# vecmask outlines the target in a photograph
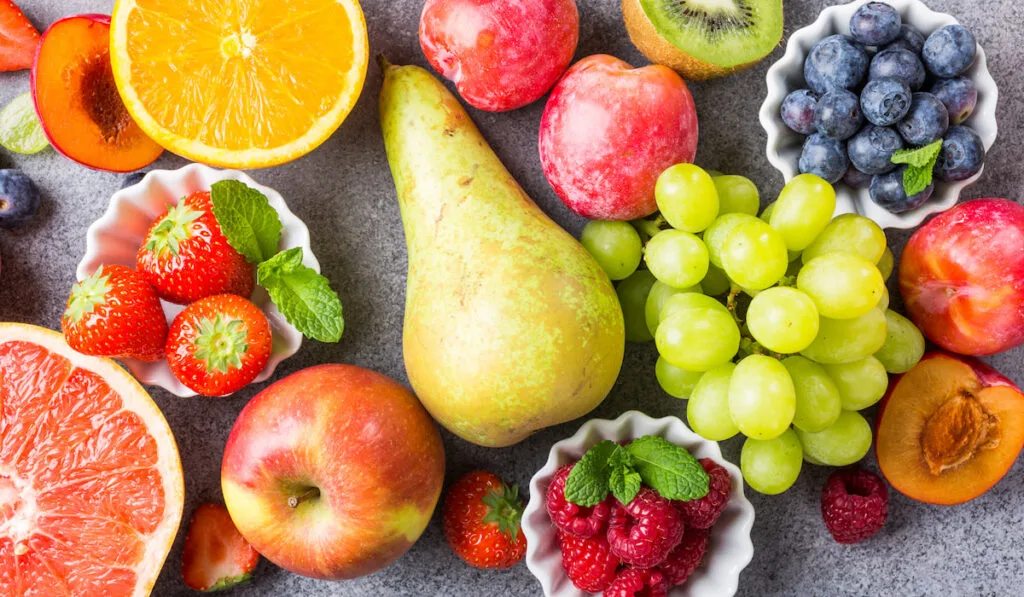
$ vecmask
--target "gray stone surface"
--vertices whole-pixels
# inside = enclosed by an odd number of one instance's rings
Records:
[[[908,595],[1019,596],[1024,575],[1024,470],[1018,465],[989,493],[956,509],[926,506],[894,494],[887,528],[872,541],[852,547],[837,545],[827,534],[819,515],[819,492],[829,470],[808,466],[794,488],[778,498],[755,495],[754,560],[741,576],[740,596],[825,596]],[[330,140],[310,155],[285,166],[251,173],[257,180],[280,191],[293,211],[310,225],[314,251],[345,302],[346,330],[340,345],[307,342],[300,353],[279,367],[279,376],[322,362],[345,362],[370,367],[405,382],[400,343],[405,274],[405,250],[396,200],[382,145],[376,108],[381,73],[373,64],[354,114]],[[45,197],[41,215],[26,229],[0,232],[0,319],[57,327],[89,224],[99,216],[122,177],[77,166],[49,150],[37,156],[15,156],[0,150],[0,167],[20,167],[36,180]],[[363,579],[337,583],[303,579],[263,562],[252,584],[234,591],[236,596],[465,596],[482,594],[523,596],[539,594],[539,586],[524,565],[502,573],[476,571],[462,564],[445,545],[437,516],[421,539],[396,565]],[[984,178],[966,191],[965,198],[1000,196],[1021,200],[1022,178],[1024,87],[1019,58],[1024,24],[1024,8],[1014,2],[930,0],[932,8],[952,12],[973,29],[986,51],[1000,91],[1000,137],[988,159]],[[781,49],[761,65],[730,78],[691,85],[702,120],[698,161],[707,167],[750,176],[760,185],[763,197],[773,198],[783,182],[764,157],[765,137],[755,117],[765,91],[764,74]],[[220,501],[219,468],[224,441],[239,410],[260,388],[254,386],[229,399],[178,399],[159,389],[151,390],[178,437],[186,479],[186,518],[200,501]],[[507,114],[470,113],[517,178],[548,214],[576,235],[585,223],[562,206],[542,175],[535,141],[543,103]],[[478,448],[445,433],[449,481],[474,467],[492,469],[524,486],[545,460],[550,445],[576,430],[580,420],[544,431],[515,447],[497,450]],[[654,380],[654,346],[630,345],[618,385],[593,417],[613,417],[633,407],[654,415],[681,415],[683,404],[665,395]],[[382,51],[394,62],[426,64],[415,36],[422,0],[364,0],[373,55]],[[615,0],[580,0],[581,36],[577,57],[607,52],[639,65],[645,61],[627,39]],[[81,12],[110,12],[111,0],[22,0],[18,2],[41,29],[61,16]],[[191,594],[179,579],[183,526],[153,594],[163,597]],[[786,0],[787,32],[810,23],[827,1]],[[1024,383],[1023,348],[989,359],[1018,383]],[[0,103],[28,89],[27,73],[0,74]],[[176,169],[186,162],[167,153],[155,166]],[[725,455],[736,461],[741,443],[735,439],[724,444]],[[899,248],[909,233],[890,230],[889,241]]]

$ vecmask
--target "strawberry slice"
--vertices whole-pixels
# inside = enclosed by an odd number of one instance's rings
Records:
[[[241,535],[232,521],[226,508],[220,504],[207,503],[199,506],[193,514],[184,546],[182,572],[184,583],[192,589],[208,592],[223,590],[248,581],[259,560],[259,554]]]
[[[11,0],[0,0],[0,71],[13,71],[31,68],[40,36],[38,31],[26,17],[19,7]]]

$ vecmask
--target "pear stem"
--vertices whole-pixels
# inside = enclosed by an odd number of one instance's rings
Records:
[[[377,56],[377,60],[378,64],[382,71],[386,71],[392,65],[383,53],[379,53]]]
[[[291,509],[295,509],[304,502],[320,497],[320,490],[316,487],[311,487],[301,494],[297,496],[293,495],[288,498],[288,505]]]

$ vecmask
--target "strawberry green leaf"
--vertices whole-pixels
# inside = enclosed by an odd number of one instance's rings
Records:
[[[644,436],[633,441],[627,449],[633,460],[633,464],[644,482],[666,499],[688,501],[703,498],[709,492],[709,477],[699,462],[684,448],[675,445],[660,437],[654,436]]]
[[[302,249],[298,247],[286,250],[259,264],[257,271],[257,283],[268,291],[271,299],[288,322],[306,336],[324,342],[336,342],[340,340],[344,327],[341,299],[331,288],[328,279],[302,263]]]
[[[267,260],[277,253],[281,235],[282,225],[276,211],[271,207],[267,198],[263,194],[241,182],[233,180],[215,182],[211,187],[211,199],[214,215],[229,244],[251,263],[258,264]]]
[[[566,501],[585,507],[591,507],[598,504],[606,498],[609,491],[609,481],[610,469],[608,465],[609,458],[619,447],[613,442],[605,439],[588,450],[577,464],[572,469],[566,481],[565,492]]]
[[[908,197],[915,195],[926,189],[932,182],[934,167],[941,152],[943,141],[940,139],[926,146],[918,148],[898,150],[892,154],[891,161],[895,164],[907,164],[903,177],[904,190]]]

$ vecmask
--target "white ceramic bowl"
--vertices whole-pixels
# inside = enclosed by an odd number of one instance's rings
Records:
[[[591,595],[576,588],[565,574],[555,531],[544,504],[546,492],[557,470],[567,463],[578,460],[589,448],[603,440],[625,441],[648,435],[655,435],[686,448],[697,458],[711,458],[726,468],[732,480],[732,494],[725,510],[711,532],[707,553],[703,564],[684,584],[669,591],[669,597],[728,597],[736,593],[740,573],[752,560],[753,548],[750,535],[754,519],[754,509],[743,493],[742,475],[736,466],[724,460],[717,443],[701,438],[676,417],[654,419],[638,411],[628,411],[614,420],[594,419],[587,422],[570,438],[558,442],[551,448],[546,465],[533,476],[530,485],[530,498],[522,520],[522,528],[527,540],[526,564],[541,584],[545,597],[583,597]]]
[[[798,174],[798,162],[804,137],[790,130],[781,120],[780,111],[782,102],[790,91],[806,87],[803,75],[803,66],[806,56],[818,41],[832,34],[849,35],[849,20],[860,6],[874,0],[856,0],[852,3],[825,8],[814,23],[797,31],[789,38],[785,54],[767,72],[767,95],[759,114],[760,121],[767,134],[767,157],[772,164],[788,181]],[[857,212],[872,219],[884,228],[914,228],[930,215],[946,210],[956,204],[963,189],[981,176],[981,172],[968,179],[953,183],[936,182],[934,195],[919,208],[900,214],[894,214],[872,202],[867,189],[856,189],[837,183],[837,214]],[[977,85],[978,103],[972,116],[964,123],[978,133],[987,152],[997,137],[996,109],[998,90],[988,70],[985,53],[979,44],[975,62],[966,74]],[[920,0],[881,0],[897,8],[903,21],[916,27],[926,36],[944,26],[959,22],[953,16],[932,11]],[[963,10],[969,10],[972,6],[964,3]]]
[[[290,211],[279,193],[257,183],[243,172],[229,170],[219,170],[198,164],[191,164],[178,170],[155,170],[148,172],[139,183],[115,192],[103,216],[88,228],[85,254],[77,268],[77,279],[81,281],[91,275],[102,264],[119,264],[134,268],[138,251],[152,222],[180,199],[196,191],[209,190],[213,183],[224,180],[237,180],[263,193],[277,212],[282,224],[281,250],[302,246],[304,264],[319,272],[321,267],[311,249],[308,227]],[[272,351],[268,363],[254,381],[261,382],[270,378],[278,364],[298,351],[302,341],[302,334],[285,320],[262,288],[257,287],[251,299],[268,317],[273,337]],[[165,360],[149,363],[128,359],[120,359],[142,383],[159,386],[180,397],[196,396],[195,392],[184,385],[174,376]],[[169,323],[185,306],[161,301]]]

